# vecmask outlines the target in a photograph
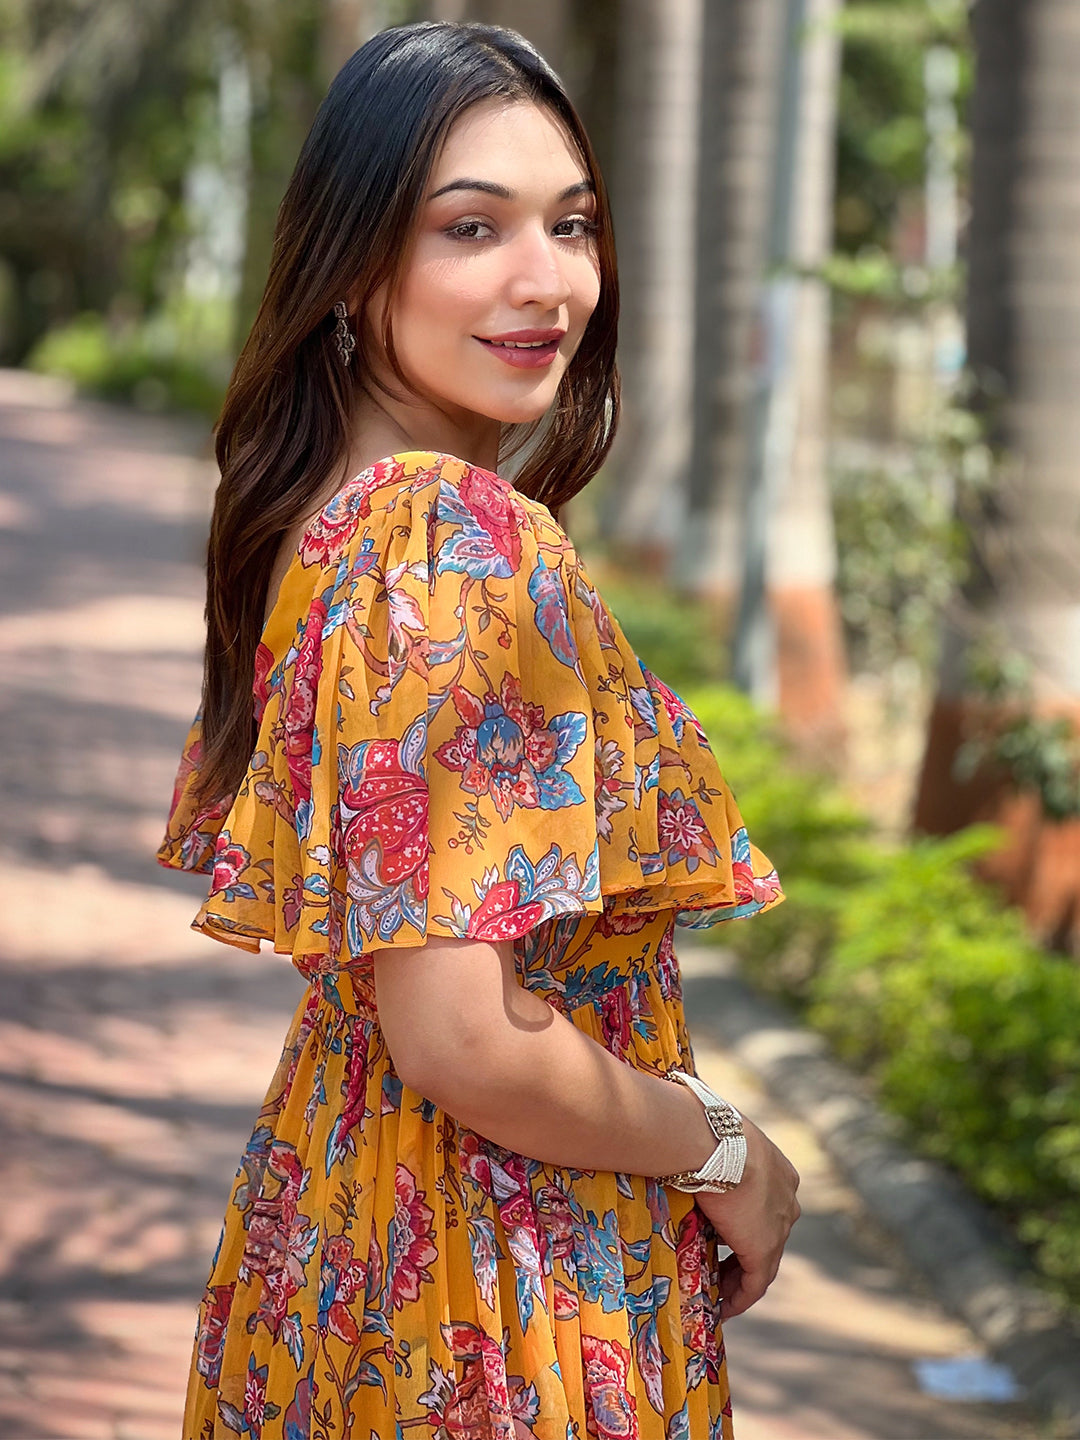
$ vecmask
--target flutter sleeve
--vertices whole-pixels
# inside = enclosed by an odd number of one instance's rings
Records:
[[[187,797],[199,761],[197,721],[189,736],[160,862],[213,873],[211,890],[192,926],[253,951],[266,938],[308,972],[341,969],[380,949],[420,945],[428,935],[495,941],[514,939],[555,916],[605,911],[632,914],[672,908],[682,924],[702,925],[764,909],[782,898],[773,867],[750,842],[699,722],[676,694],[641,664],[590,580],[569,538],[546,509],[498,476],[447,456],[412,451],[359,476],[330,503],[302,540],[260,645],[254,697],[259,741],[236,798],[213,813],[200,813]]]

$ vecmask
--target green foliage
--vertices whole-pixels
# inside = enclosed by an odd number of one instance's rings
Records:
[[[160,316],[155,322],[120,330],[110,329],[98,314],[84,313],[71,323],[49,332],[26,358],[28,368],[72,379],[83,390],[106,398],[124,400],[146,410],[191,410],[215,417],[219,409],[227,377],[222,368],[220,352],[202,355],[183,342],[183,332]]]
[[[1065,716],[1051,717],[1027,713],[1012,719],[999,729],[988,751],[990,759],[1006,768],[1019,788],[1033,791],[1038,795],[1043,812],[1051,820],[1062,821],[1080,816],[1080,738],[1072,721]]]
[[[883,675],[898,659],[914,659],[925,675],[936,660],[940,612],[952,593],[964,555],[963,537],[955,522],[950,492],[931,467],[920,465],[915,455],[894,463],[875,457],[835,464],[831,480],[838,555],[838,593],[853,667]]]
[[[935,273],[920,265],[898,263],[892,256],[875,246],[865,246],[854,255],[839,251],[830,256],[820,267],[800,270],[801,275],[821,277],[834,294],[854,299],[873,298],[891,303],[900,312],[905,310],[918,313],[929,303],[940,301],[955,301],[960,293],[960,272],[956,267]]]
[[[726,670],[726,651],[718,636],[717,624],[706,607],[676,598],[668,587],[640,579],[633,582],[614,578],[603,583],[604,597],[628,636],[633,635],[633,643],[638,656],[668,683],[675,684],[668,676],[677,676],[679,684],[713,682]]]
[[[189,247],[202,221],[191,194],[192,177],[206,167],[219,167],[229,184],[244,186],[247,215],[242,295],[221,300],[228,324],[226,354],[235,354],[237,314],[249,322],[265,277],[269,244],[284,183],[326,82],[320,46],[325,8],[312,0],[187,0],[164,0],[150,5],[134,0],[89,6],[81,0],[0,0],[0,267],[14,279],[0,315],[0,361],[20,364],[48,332],[66,326],[88,311],[119,321],[144,321],[169,308],[186,288]],[[251,88],[251,127],[237,121],[235,101],[225,102],[225,77],[241,73]],[[151,377],[172,392],[198,389],[197,378],[177,362]]]
[[[985,768],[1005,773],[1018,789],[1032,792],[1038,797],[1044,816],[1059,822],[1080,817],[1080,733],[1071,717],[1038,714],[1032,694],[1032,662],[1009,647],[1001,636],[988,635],[983,646],[974,648],[969,663],[969,684],[990,703],[986,715],[957,751],[953,769],[958,780],[969,780]]]
[[[966,5],[962,0],[868,0],[843,7],[838,23],[844,41],[838,104],[837,182],[835,207],[837,248],[854,255],[868,247],[886,250],[907,193],[922,187],[927,141],[923,68],[927,46],[945,44],[956,50],[960,64],[958,104],[962,112],[972,80],[971,48]]]
[[[885,675],[897,661],[913,661],[927,678],[937,661],[941,611],[966,572],[968,547],[965,530],[956,513],[957,492],[984,491],[993,471],[993,460],[978,417],[966,408],[959,393],[929,417],[924,437],[896,457],[850,447],[837,449],[831,478],[838,556],[838,593],[853,667]]]
[[[872,883],[854,889],[838,911],[835,943],[812,985],[808,1020],[828,1035],[840,1055],[871,1072],[886,1103],[910,1122],[921,1149],[955,1167],[982,1196],[999,1207],[1029,1245],[1041,1270],[1075,1301],[1080,1301],[1080,1258],[1075,1245],[1080,1215],[1080,971],[1071,961],[1042,952],[1029,940],[1018,912],[1004,908],[991,890],[970,875],[970,862],[993,845],[995,834],[979,828],[942,840],[922,840],[895,854]]]

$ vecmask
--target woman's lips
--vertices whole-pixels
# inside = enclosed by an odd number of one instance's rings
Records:
[[[559,348],[559,338],[543,344],[517,348],[474,337],[486,349],[508,364],[520,368],[541,368],[551,363]]]

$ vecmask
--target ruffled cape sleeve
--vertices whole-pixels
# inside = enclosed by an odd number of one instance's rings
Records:
[[[569,538],[545,508],[496,475],[448,456],[411,451],[370,468],[344,487],[304,533],[262,637],[253,686],[258,743],[235,797],[204,811],[191,798],[201,743],[197,716],[184,749],[159,863],[213,874],[210,891],[192,927],[253,952],[265,938],[307,972],[339,969],[379,949],[420,945],[427,935],[507,941],[558,915],[675,911],[677,922],[694,928],[764,910],[783,898],[774,869],[749,838],[698,719],[678,696],[641,663],[596,590]]]

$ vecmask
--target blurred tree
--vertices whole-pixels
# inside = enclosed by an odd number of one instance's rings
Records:
[[[1080,787],[1080,524],[1080,405],[1080,263],[1072,239],[1080,174],[1080,104],[1075,79],[1080,63],[1080,12],[1070,0],[977,0],[972,12],[977,67],[972,114],[973,159],[967,319],[970,366],[977,385],[976,404],[1002,456],[991,485],[965,500],[971,547],[970,575],[950,613],[915,815],[917,828],[943,834],[977,817],[1004,820],[1011,840],[988,868],[1026,908],[1043,938],[1080,950],[1080,817]],[[955,762],[972,734],[981,737],[982,764],[964,779]]]
[[[328,83],[334,59],[340,59],[342,10],[331,0],[236,0],[239,31],[252,78],[252,153],[242,280],[234,317],[233,353],[238,351],[251,327],[266,283],[277,210],[301,146]]]
[[[27,0],[4,0],[0,20],[0,259],[11,277],[0,339],[0,361],[17,365],[49,326],[85,310],[121,316],[151,309],[175,277],[170,263],[185,232],[184,177],[211,124],[216,83],[211,46],[219,31],[204,3],[161,0],[149,5],[127,0],[91,7],[68,0],[33,5]]]
[[[324,0],[320,29],[319,53],[319,68],[325,83],[329,83],[355,51],[372,35],[398,18],[387,15],[387,6],[378,0]]]
[[[779,270],[766,292],[769,358],[767,387],[757,434],[761,465],[752,471],[766,515],[762,593],[755,595],[744,579],[740,622],[750,621],[754,602],[774,627],[774,680],[755,674],[748,627],[741,623],[736,634],[735,669],[745,688],[775,703],[788,731],[801,747],[835,763],[841,754],[846,667],[836,587],[837,555],[827,463],[830,349],[830,294],[820,272],[832,251],[836,121],[840,47],[837,23],[841,0],[804,0],[792,8],[796,22],[787,46],[788,113],[780,119],[789,136],[776,169],[770,260]],[[749,566],[752,533],[748,521],[745,540]]]
[[[562,73],[567,62],[571,19],[571,0],[427,0],[423,11],[427,18],[452,21],[471,21],[497,25],[516,30],[528,39],[569,85],[569,79]]]
[[[955,41],[967,32],[964,0],[850,0],[840,18],[843,47],[836,144],[835,243],[839,250],[854,254],[866,248],[889,250],[897,221],[908,198],[919,191],[923,183],[927,142],[925,115],[924,59],[927,46],[940,38]]]
[[[684,482],[689,462],[694,301],[694,227],[702,0],[623,0],[619,10],[617,149],[612,187],[620,267],[620,362],[624,386],[624,410],[611,461],[617,482],[606,486],[604,528],[623,564],[658,571],[666,568],[675,538],[677,515],[672,499]]]
[[[829,321],[828,291],[815,275],[831,253],[836,92],[838,72],[837,0],[728,0],[706,8],[703,54],[693,432],[682,534],[672,579],[730,610],[739,595],[735,642],[735,678],[760,700],[777,706],[802,744],[836,755],[844,670],[840,625],[834,592],[835,546],[825,460]]]
[[[692,331],[693,375],[690,460],[685,487],[672,500],[679,508],[678,546],[672,556],[671,583],[709,598],[724,612],[732,611],[741,580],[743,479],[750,463],[750,411],[754,390],[754,366],[760,350],[759,308],[769,224],[770,183],[775,157],[775,115],[786,0],[717,0],[704,8],[695,238],[696,282]]]

